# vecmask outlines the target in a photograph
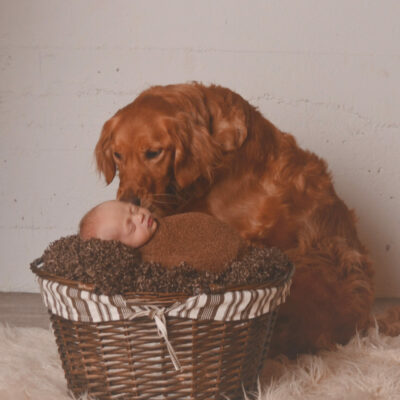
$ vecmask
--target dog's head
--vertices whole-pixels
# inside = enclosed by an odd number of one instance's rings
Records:
[[[113,180],[118,171],[120,181],[117,198],[129,201],[166,212],[172,212],[182,207],[191,186],[199,181],[211,183],[216,168],[221,164],[224,154],[241,146],[247,134],[244,124],[244,113],[240,114],[240,118],[228,118],[212,99],[206,100],[202,84],[154,87],[144,92],[132,103],[120,110],[109,120],[105,123],[95,151],[98,170],[104,174],[107,184]]]

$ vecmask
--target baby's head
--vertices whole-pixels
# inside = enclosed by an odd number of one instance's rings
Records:
[[[79,234],[82,239],[86,240],[92,238],[96,238],[104,240],[117,240],[129,246],[137,248],[145,244],[154,234],[157,228],[157,222],[152,216],[149,210],[132,204],[116,200],[111,200],[100,204],[89,211],[82,219],[79,226]]]

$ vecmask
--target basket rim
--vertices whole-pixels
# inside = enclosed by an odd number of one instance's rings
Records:
[[[258,284],[234,286],[214,286],[210,294],[221,294],[226,292],[237,291],[253,290],[276,287],[280,287],[292,278],[296,267],[291,263],[286,273],[280,277],[267,282],[265,282]],[[95,285],[65,278],[42,270],[40,266],[43,262],[43,258],[39,257],[30,264],[31,271],[40,278],[59,283],[73,288],[85,290],[94,292],[95,288]],[[152,300],[160,298],[165,299],[184,300],[196,295],[177,292],[122,292],[124,293],[118,293],[126,298],[142,298]]]

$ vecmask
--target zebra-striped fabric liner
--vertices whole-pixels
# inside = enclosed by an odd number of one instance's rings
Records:
[[[183,302],[177,302],[168,307],[160,307],[153,304],[147,304],[139,299],[126,299],[121,295],[108,296],[96,294],[87,290],[72,288],[54,281],[47,280],[37,277],[44,302],[51,313],[68,320],[83,322],[104,322],[131,319],[146,316],[154,320],[159,336],[163,338],[167,347],[171,360],[176,370],[181,370],[181,365],[175,351],[168,338],[166,316],[203,320],[234,321],[251,319],[275,310],[278,305],[285,301],[290,289],[290,279],[280,288],[275,287],[251,290],[232,291],[221,294],[202,294],[191,297]]]
[[[279,287],[271,287],[262,289],[231,291],[220,294],[202,294],[190,297],[183,302],[177,302],[166,308],[162,307],[150,306],[139,298],[133,299],[127,299],[120,295],[109,296],[96,294],[86,290],[73,288],[53,281],[37,277],[44,303],[51,313],[68,320],[83,322],[104,322],[130,319],[138,315],[156,310],[167,316],[203,320],[234,321],[252,319],[269,312],[285,301],[290,289],[291,279],[287,280],[285,284]]]

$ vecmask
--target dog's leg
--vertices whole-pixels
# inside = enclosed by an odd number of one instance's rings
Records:
[[[281,306],[271,346],[270,355],[285,354],[293,358],[297,353],[309,352],[316,352],[322,349],[329,349],[334,347],[336,343],[344,344],[357,332],[370,326],[371,310],[374,296],[370,273],[370,263],[367,256],[351,248],[346,251],[342,241],[332,239],[317,249],[311,249],[304,251],[292,250],[288,251],[289,256],[296,266],[291,293],[286,303]],[[342,259],[345,254],[347,259]]]

